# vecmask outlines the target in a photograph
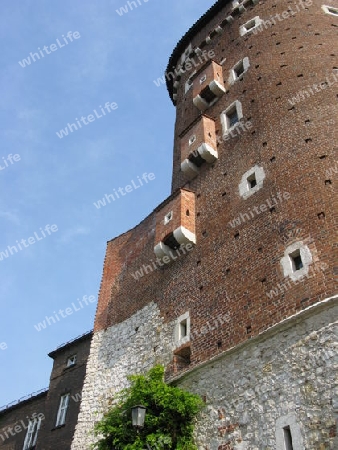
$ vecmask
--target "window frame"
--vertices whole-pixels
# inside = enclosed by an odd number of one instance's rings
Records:
[[[231,85],[238,81],[242,79],[250,67],[250,62],[248,57],[245,57],[240,60],[230,69],[230,73],[229,82]],[[241,64],[243,67],[243,72],[239,75],[238,76],[236,70]]]
[[[55,427],[60,427],[65,425],[66,421],[66,417],[70,401],[70,393],[66,393],[68,394],[61,395],[59,405],[56,422]],[[64,401],[65,399],[65,403],[63,403]]]
[[[221,120],[222,126],[223,136],[227,136],[235,127],[237,127],[243,117],[242,105],[240,101],[236,100],[227,107],[221,114]],[[235,124],[231,125],[230,124],[229,114],[230,114],[233,109],[237,109],[236,110],[238,120]]]
[[[34,448],[36,444],[39,430],[40,430],[41,422],[42,421],[41,417],[36,417],[29,420],[28,426],[23,446],[23,450],[29,450]]]
[[[322,10],[323,8],[324,13],[337,17],[338,17],[338,7],[336,7],[329,5],[322,5]],[[334,10],[336,12],[331,12],[330,10]]]
[[[249,33],[250,33],[257,28],[264,22],[259,16],[255,16],[242,25],[241,25],[239,30],[240,32],[240,36],[244,36]],[[254,25],[248,29],[247,28],[248,25],[253,22],[254,24]]]
[[[72,367],[76,364],[77,360],[77,354],[75,354],[73,355],[68,358],[67,359],[66,367],[68,368]],[[70,362],[70,361],[74,359],[74,362]]]

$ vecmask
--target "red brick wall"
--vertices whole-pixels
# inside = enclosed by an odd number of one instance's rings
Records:
[[[252,128],[218,145],[219,159],[212,166],[204,164],[196,178],[187,184],[180,170],[181,158],[181,133],[201,115],[192,102],[193,90],[184,95],[184,85],[189,73],[182,80],[178,92],[173,171],[173,192],[183,186],[196,193],[196,248],[173,263],[158,270],[150,270],[156,264],[154,252],[156,222],[154,213],[132,230],[108,243],[95,327],[96,331],[124,320],[151,301],[157,302],[165,320],[169,321],[190,310],[191,330],[201,330],[206,322],[212,323],[218,316],[229,314],[230,321],[196,337],[191,344],[191,366],[254,336],[300,310],[337,292],[337,248],[334,237],[337,224],[337,176],[330,176],[331,184],[326,182],[328,170],[338,164],[337,143],[338,83],[305,99],[293,107],[288,100],[300,90],[325,80],[337,64],[338,47],[337,32],[338,18],[323,14],[320,2],[316,0],[311,7],[258,33],[240,37],[238,27],[257,15],[266,19],[284,11],[295,3],[269,1],[247,8],[222,34],[215,37],[206,49],[214,49],[216,62],[227,58],[223,68],[224,79],[227,84],[230,69],[242,58],[249,57],[251,66],[242,80],[227,88],[227,93],[205,113],[215,121],[218,135],[222,136],[220,115],[228,105],[237,100],[242,102],[244,122],[251,120]],[[280,263],[286,247],[292,243],[300,240],[306,243],[312,252],[311,276],[269,299],[267,292],[285,282]],[[263,166],[266,175],[263,188],[246,200],[240,197],[238,188],[242,175],[254,165]],[[273,210],[258,214],[234,227],[229,223],[241,214],[248,213],[268,201],[275,204]],[[229,5],[192,40],[193,47],[198,45],[226,16]],[[137,280],[132,275],[144,265],[149,273]],[[289,200],[278,201],[278,194],[290,193]]]
[[[202,143],[206,143],[212,147],[212,148],[216,149],[216,139],[215,122],[211,119],[203,115],[200,118],[192,127],[185,131],[181,138],[181,162],[187,158],[191,153],[196,152],[199,147]],[[189,139],[195,135],[197,139],[189,146]]]

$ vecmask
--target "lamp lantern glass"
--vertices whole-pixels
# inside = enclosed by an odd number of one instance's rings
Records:
[[[132,424],[135,428],[140,429],[138,428],[143,428],[145,419],[146,408],[145,407],[141,405],[138,405],[131,408],[132,412]]]

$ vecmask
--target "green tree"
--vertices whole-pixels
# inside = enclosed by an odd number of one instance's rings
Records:
[[[92,447],[96,450],[144,450],[148,443],[153,450],[198,450],[193,440],[194,419],[204,404],[200,397],[176,387],[167,385],[164,381],[164,366],[155,366],[145,375],[133,375],[128,377],[131,386],[119,392],[114,400],[115,406],[111,408],[95,426],[94,433],[99,439]],[[138,432],[133,428],[131,420],[131,407],[141,404],[147,408],[144,427]]]

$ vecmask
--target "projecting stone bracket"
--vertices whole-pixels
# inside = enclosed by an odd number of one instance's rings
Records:
[[[209,107],[217,101],[225,92],[225,87],[220,83],[216,80],[212,80],[206,88],[199,94],[194,97],[193,102],[196,107],[202,111],[206,110]],[[208,100],[204,99],[205,94],[208,90],[209,91]],[[211,92],[211,97],[210,95]]]
[[[180,226],[173,231],[172,236],[173,240],[176,241],[179,246],[184,245],[191,244],[196,245],[196,235],[184,227]],[[162,259],[166,256],[172,258],[174,248],[167,245],[162,241],[154,247],[154,251],[157,258]]]
[[[210,164],[218,159],[218,152],[209,145],[204,143],[195,151],[195,155],[200,157],[204,161]],[[199,167],[187,158],[181,164],[181,171],[185,174],[188,179],[193,179],[198,175],[199,171]],[[192,160],[194,155],[192,154]]]

